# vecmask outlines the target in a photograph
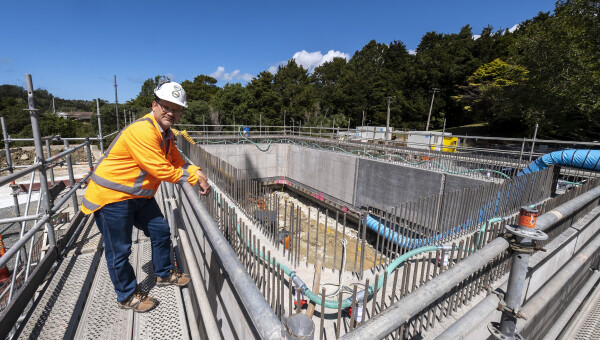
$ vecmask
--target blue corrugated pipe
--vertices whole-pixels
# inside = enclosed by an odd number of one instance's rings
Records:
[[[516,176],[518,176],[542,170],[553,164],[573,167],[595,171],[600,171],[600,150],[582,149],[568,149],[570,150],[557,151],[541,156],[531,163]]]
[[[567,150],[553,152],[538,158],[517,175],[518,176],[542,170],[553,164],[561,165],[585,169],[595,171],[600,171],[600,150],[582,149],[571,149]],[[427,244],[433,244],[450,235],[460,231],[464,228],[469,225],[470,219],[455,227],[447,231],[431,237],[423,238],[410,238],[403,236],[397,231],[394,230],[396,225],[390,227],[389,223],[379,223],[378,219],[367,215],[366,224],[370,229],[378,233],[386,239],[390,240],[401,247],[411,249],[423,246]],[[489,202],[481,209],[477,223],[478,224],[488,219],[494,220],[503,194],[500,190],[495,201]],[[504,196],[508,200],[510,196],[519,194],[527,191],[523,184],[517,182],[505,189],[510,192]],[[489,209],[491,203],[494,209]],[[528,183],[524,185],[532,185]]]

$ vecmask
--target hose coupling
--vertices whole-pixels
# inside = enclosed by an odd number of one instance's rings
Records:
[[[293,282],[295,286],[300,288],[303,294],[305,293],[308,288],[306,285],[299,276],[297,276],[295,271],[290,273],[290,277],[292,278],[292,282]]]
[[[439,250],[451,251],[453,249],[452,245],[439,245],[437,246]]]

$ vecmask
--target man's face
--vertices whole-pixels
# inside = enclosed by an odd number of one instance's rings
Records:
[[[165,131],[170,128],[177,123],[182,114],[183,107],[173,103],[166,101],[162,100],[158,100],[153,102],[152,106],[154,117],[157,122],[161,127]]]

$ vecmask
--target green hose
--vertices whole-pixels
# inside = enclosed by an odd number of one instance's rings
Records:
[[[396,268],[402,265],[405,261],[414,256],[426,252],[439,250],[441,246],[425,246],[412,250],[402,255],[390,263],[385,270],[390,276]],[[488,225],[504,220],[506,218],[500,217],[496,217],[488,220],[484,223],[476,233],[476,238],[475,242],[481,248],[483,240],[481,236],[486,230]],[[363,296],[363,301],[368,300],[368,298],[382,288],[385,277],[381,276],[378,281],[374,283],[367,288],[368,292],[368,296]],[[317,305],[321,305],[323,299],[317,294],[313,292],[305,285],[301,287],[304,295]],[[269,261],[274,268],[278,264],[283,269],[285,274],[289,277],[291,282],[297,276],[295,272],[280,262],[276,262],[273,257]],[[253,254],[255,254],[256,250],[249,241],[242,236],[240,224],[236,224],[236,230],[238,235]],[[339,305],[339,300],[325,300],[325,307],[332,309],[337,309]],[[352,296],[342,300],[342,308],[346,308],[352,305],[354,297]],[[263,261],[267,261],[265,254],[258,250],[258,255]],[[219,198],[217,201],[218,205],[223,205]],[[463,247],[463,251],[467,251],[466,247]],[[530,205],[530,207],[535,207],[535,205]],[[231,205],[229,208],[233,208]]]
[[[385,270],[389,275],[404,262],[413,256],[426,252],[438,250],[441,246],[425,246],[410,251],[400,256],[387,266]],[[278,262],[273,258],[268,260],[273,267],[279,266],[283,269],[285,274],[289,277],[291,281],[297,276],[295,272],[282,263]],[[319,295],[313,292],[305,285],[301,289],[303,290],[303,294],[309,298],[314,303],[321,306],[322,299]],[[368,287],[368,296],[364,297],[365,300],[376,292],[383,286],[384,276],[381,276],[377,282]],[[236,232],[243,242],[253,254],[257,253],[252,244],[243,237],[239,223],[236,223]],[[338,309],[338,300],[325,300],[325,307],[333,309]],[[351,306],[353,301],[353,296],[342,300],[342,308],[346,308]],[[266,262],[267,260],[266,255],[259,250],[258,253],[259,258]],[[216,204],[221,205],[221,201],[218,199]],[[233,208],[231,205],[229,208]]]

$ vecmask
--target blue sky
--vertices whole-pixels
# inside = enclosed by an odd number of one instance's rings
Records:
[[[295,56],[300,64],[310,68],[335,55],[350,57],[372,39],[385,43],[397,40],[404,42],[408,49],[415,50],[425,32],[456,33],[466,24],[471,25],[476,35],[488,24],[496,30],[509,28],[540,13],[553,10],[555,1],[543,0],[413,1],[353,1],[282,1],[202,1],[58,0],[52,1],[28,0],[24,1],[5,1],[1,6],[3,15],[0,21],[0,84],[24,85],[25,73],[32,74],[34,87],[45,89],[59,97],[69,99],[92,99],[97,97],[114,102],[113,76],[117,75],[119,103],[137,96],[144,80],[159,74],[168,75],[175,81],[191,80],[198,74],[214,75],[222,86],[227,82],[245,82],[260,72],[273,68]]]

